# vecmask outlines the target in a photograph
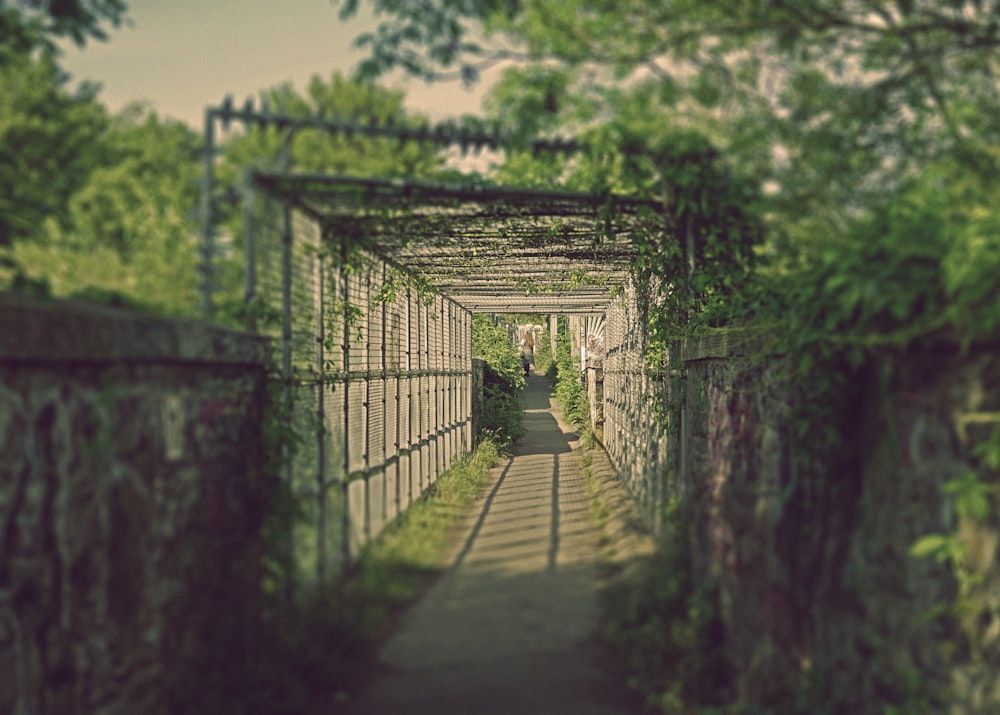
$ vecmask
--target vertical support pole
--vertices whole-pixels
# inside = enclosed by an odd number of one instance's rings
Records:
[[[341,299],[342,311],[341,315],[343,370],[343,428],[344,432],[343,447],[343,470],[342,493],[344,506],[342,516],[342,544],[344,563],[349,563],[351,558],[351,514],[350,491],[351,442],[350,427],[350,369],[349,302],[350,293],[349,288],[350,278],[345,269],[347,263],[348,253],[346,241],[342,238],[341,243],[340,267],[341,277]]]
[[[371,484],[371,379],[371,312],[370,304],[371,286],[371,269],[366,269],[362,303],[366,306],[365,315],[365,327],[363,360],[362,399],[363,454],[362,454],[365,490],[365,531],[366,543],[373,536],[372,521]]]
[[[387,328],[389,324],[388,318],[387,301],[378,301],[381,314],[380,374],[382,385],[381,395],[382,435],[382,453],[379,458],[382,466],[384,484],[383,495],[383,524],[387,523],[389,515],[389,471],[386,465],[389,454],[389,431],[388,392],[389,384],[387,368],[388,362],[387,345],[389,337]],[[383,262],[380,288],[387,284],[387,265]]]
[[[324,395],[325,389],[324,369],[325,355],[325,333],[324,316],[325,282],[324,257],[321,251],[316,258],[317,263],[318,291],[316,298],[318,302],[316,313],[317,326],[316,337],[316,393],[317,401],[316,420],[316,435],[317,461],[316,465],[317,507],[317,566],[317,579],[320,584],[325,582],[327,568],[327,515],[328,501],[327,497],[325,419]]]
[[[422,332],[424,336],[424,369],[426,373],[426,393],[425,436],[427,447],[427,487],[436,479],[435,466],[436,462],[435,455],[436,440],[433,433],[434,428],[435,394],[435,384],[432,372],[431,325],[431,319],[432,305],[426,305],[423,314],[423,325]]]
[[[439,349],[436,361],[438,376],[436,380],[438,388],[436,396],[438,431],[439,437],[437,473],[439,477],[448,468],[450,444],[450,429],[448,423],[446,406],[447,398],[446,351],[447,345],[447,305],[445,299],[437,298],[440,302],[439,327]]]
[[[461,372],[460,384],[461,388],[460,398],[460,418],[464,422],[463,433],[463,452],[471,452],[474,447],[471,414],[471,353],[469,349],[471,336],[471,316],[467,310],[460,308],[460,322],[459,331],[460,343],[459,368]]]
[[[550,344],[551,356],[552,361],[555,362],[557,358],[557,352],[558,320],[558,315],[554,314],[550,314],[549,319]]]
[[[452,429],[454,436],[454,448],[458,456],[464,454],[464,436],[461,421],[461,389],[462,385],[460,372],[461,318],[461,309],[454,303],[451,307],[451,363],[450,367],[452,374],[450,383],[452,387],[451,407],[452,413]]]
[[[412,412],[414,419],[411,425],[411,433],[414,437],[414,446],[416,454],[416,470],[415,497],[419,497],[423,490],[424,465],[423,461],[425,449],[423,439],[424,410],[422,390],[423,386],[423,355],[422,348],[424,336],[422,332],[422,303],[419,295],[414,298],[415,315],[413,317],[413,325],[415,329],[415,337],[413,348],[416,353],[414,357],[415,362],[414,379],[415,387],[411,389],[411,396]]]
[[[200,203],[202,227],[201,246],[201,312],[203,317],[207,318],[211,316],[213,310],[214,272],[214,245],[215,225],[213,198],[214,186],[215,138],[214,136],[215,111],[207,107],[204,114],[203,161],[203,172]]]
[[[474,394],[473,359],[472,339],[473,321],[473,316],[470,312],[464,311],[465,327],[463,331],[463,346],[464,352],[463,367],[466,372],[465,382],[466,387],[464,412],[468,421],[467,436],[467,448],[471,451],[474,447],[478,436],[475,432],[475,425],[472,418]]]
[[[413,482],[414,462],[414,441],[413,437],[415,419],[414,404],[413,345],[414,329],[412,311],[413,299],[410,287],[407,287],[406,308],[407,342],[405,367],[407,376],[407,456],[408,505],[412,505],[414,498]]]
[[[292,330],[291,323],[291,288],[292,276],[291,272],[293,240],[291,210],[288,202],[283,202],[282,245],[282,307],[281,370],[283,389],[284,412],[289,423],[289,432],[294,431],[294,399],[291,351]],[[285,595],[288,602],[294,600],[293,586],[295,563],[295,545],[292,537],[293,529],[292,517],[290,515],[287,527],[289,536],[287,540],[285,585],[286,591]],[[291,444],[286,440],[282,445],[283,478],[293,499],[295,495],[293,464],[294,453]]]
[[[453,340],[452,362],[454,391],[453,398],[453,417],[456,433],[456,447],[459,454],[465,454],[466,450],[465,437],[462,411],[463,379],[461,365],[462,345],[464,340],[462,331],[464,314],[461,307],[456,304],[453,308],[453,326],[452,330]]]
[[[449,466],[453,462],[459,441],[456,434],[457,424],[457,412],[455,402],[457,389],[456,382],[456,362],[455,358],[456,330],[456,321],[457,317],[454,304],[449,301],[447,306],[448,310],[447,339],[447,366],[448,374],[446,378],[447,390],[447,417],[449,440]]]
[[[448,406],[448,417],[450,441],[450,455],[449,459],[453,461],[459,447],[457,416],[458,412],[456,404],[457,394],[456,346],[457,338],[456,322],[458,317],[455,309],[455,305],[449,302],[448,309],[449,316],[448,329]]]
[[[401,369],[402,365],[402,342],[403,328],[400,320],[396,320],[399,334],[393,337],[397,342],[397,346],[394,350],[393,371],[395,422],[395,433],[393,437],[393,444],[396,457],[396,467],[395,514],[397,518],[402,513],[402,489],[403,467],[402,440],[402,427],[401,423],[402,415],[402,392],[403,382]],[[398,295],[394,307],[394,315],[398,317]]]

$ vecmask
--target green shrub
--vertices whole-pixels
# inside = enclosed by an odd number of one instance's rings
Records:
[[[484,402],[481,406],[480,438],[487,436],[504,449],[524,434],[523,423],[523,414],[518,398],[526,383],[519,353],[513,344],[508,327],[483,314],[476,314],[473,319],[473,352],[487,363],[484,379]]]
[[[585,429],[589,426],[590,415],[589,402],[583,385],[581,373],[573,363],[571,353],[570,338],[565,326],[561,324],[557,342],[557,353],[555,361],[556,389],[555,394],[566,418],[578,428]]]
[[[733,674],[724,652],[724,629],[721,617],[718,590],[703,579],[696,579],[687,525],[674,508],[665,519],[666,540],[649,566],[638,580],[616,584],[607,594],[608,619],[605,630],[605,638],[619,654],[628,674],[629,686],[641,693],[649,710],[678,715],[723,706],[733,700]]]

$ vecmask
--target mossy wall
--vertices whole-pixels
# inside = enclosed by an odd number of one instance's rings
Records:
[[[259,594],[260,528],[264,507],[262,416],[268,346],[259,338],[199,324],[63,303],[41,303],[2,295],[0,305],[0,713],[175,713],[185,691],[236,665],[253,635],[247,628]]]
[[[1000,411],[1000,366],[994,354],[950,348],[884,357],[860,369],[818,426],[797,421],[809,392],[781,358],[751,359],[729,344],[684,345],[683,411],[672,488],[693,515],[692,550],[701,578],[718,585],[728,658],[735,667],[739,701],[794,713],[794,702],[825,703],[831,713],[883,713],[887,707],[905,707],[907,712],[1000,712],[1000,691],[995,682],[998,660],[997,546],[1000,539],[995,513],[985,523],[959,524],[953,503],[942,487],[976,467],[972,447],[988,437]],[[978,574],[971,596],[975,617],[956,615],[957,581],[947,563],[912,557],[910,547],[924,534],[953,532],[960,528]],[[817,427],[833,437],[825,458],[801,449]]]

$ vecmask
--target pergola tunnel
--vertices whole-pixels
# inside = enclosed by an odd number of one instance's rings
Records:
[[[280,374],[274,382],[288,439],[282,465],[288,485],[307,508],[292,548],[299,568],[323,577],[338,572],[462,456],[474,448],[476,393],[472,348],[473,313],[549,315],[550,333],[566,315],[575,358],[589,390],[595,429],[634,497],[652,513],[662,493],[658,446],[665,438],[650,391],[655,388],[643,369],[647,338],[642,317],[647,309],[631,283],[633,232],[665,230],[660,213],[644,201],[606,195],[289,173],[256,173],[247,205],[247,297],[254,329],[273,337]]]

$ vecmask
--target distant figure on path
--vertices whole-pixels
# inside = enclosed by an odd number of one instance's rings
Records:
[[[529,374],[530,368],[534,366],[534,341],[532,331],[526,329],[520,343],[522,365],[526,376]]]

